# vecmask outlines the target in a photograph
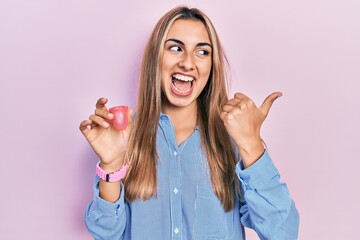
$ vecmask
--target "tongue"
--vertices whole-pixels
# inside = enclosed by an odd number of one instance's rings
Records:
[[[191,86],[191,82],[189,81],[187,82],[179,80],[174,79],[173,82],[174,86],[178,89],[182,91],[186,91],[190,90]]]

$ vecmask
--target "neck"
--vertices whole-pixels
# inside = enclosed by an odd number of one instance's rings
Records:
[[[171,106],[167,105],[169,104],[164,104],[162,107],[162,112],[170,117],[170,118],[175,129],[184,128],[190,128],[194,129],[197,125],[197,104],[195,100],[190,106],[183,107]]]

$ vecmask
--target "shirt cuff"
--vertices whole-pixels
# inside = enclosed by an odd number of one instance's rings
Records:
[[[122,182],[121,185],[121,194],[119,199],[115,202],[109,202],[99,197],[99,176],[96,175],[95,177],[93,189],[94,190],[93,205],[97,212],[104,216],[113,216],[115,212],[118,216],[121,212],[125,210],[124,193],[124,187]]]
[[[267,151],[265,151],[263,155],[252,165],[248,168],[244,169],[242,162],[240,160],[236,165],[236,172],[244,190],[251,189],[256,189],[268,183],[270,180],[279,175],[279,173],[272,161]]]

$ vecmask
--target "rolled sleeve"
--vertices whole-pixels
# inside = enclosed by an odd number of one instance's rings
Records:
[[[115,212],[116,216],[117,215],[122,212],[125,211],[124,194],[124,187],[122,183],[121,184],[121,194],[119,199],[115,202],[109,202],[103,199],[99,196],[99,178],[100,177],[96,176],[94,182],[94,192],[93,203],[94,207],[98,212],[100,215],[105,216],[113,216]]]
[[[267,151],[265,151],[263,155],[252,165],[245,170],[241,161],[238,162],[236,166],[236,172],[244,190],[251,189],[256,189],[268,183],[270,180],[279,175],[279,173],[277,169],[273,163]]]
[[[126,225],[127,220],[127,216],[125,207],[124,194],[124,188],[122,184],[120,198],[116,202],[112,203],[100,198],[99,193],[99,177],[95,176],[94,185],[93,184],[94,195],[92,200],[88,206],[84,217],[85,223],[91,235],[96,239],[123,239],[123,235]]]
[[[290,240],[297,239],[298,234],[299,216],[285,183],[280,182],[280,175],[277,169],[273,163],[267,151],[265,151],[263,155],[252,165],[244,170],[242,162],[238,162],[236,166],[236,173],[241,183],[241,195],[240,199],[241,205],[240,211],[241,219],[241,223],[245,226],[254,229],[261,239],[288,239]]]

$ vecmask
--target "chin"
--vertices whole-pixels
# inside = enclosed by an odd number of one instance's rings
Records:
[[[167,104],[171,106],[178,107],[186,107],[191,105],[195,103],[193,102],[196,102],[196,98],[192,95],[185,97],[179,97],[175,95],[175,97],[172,93],[168,93],[164,95],[167,99]],[[168,94],[170,95],[167,95]]]

